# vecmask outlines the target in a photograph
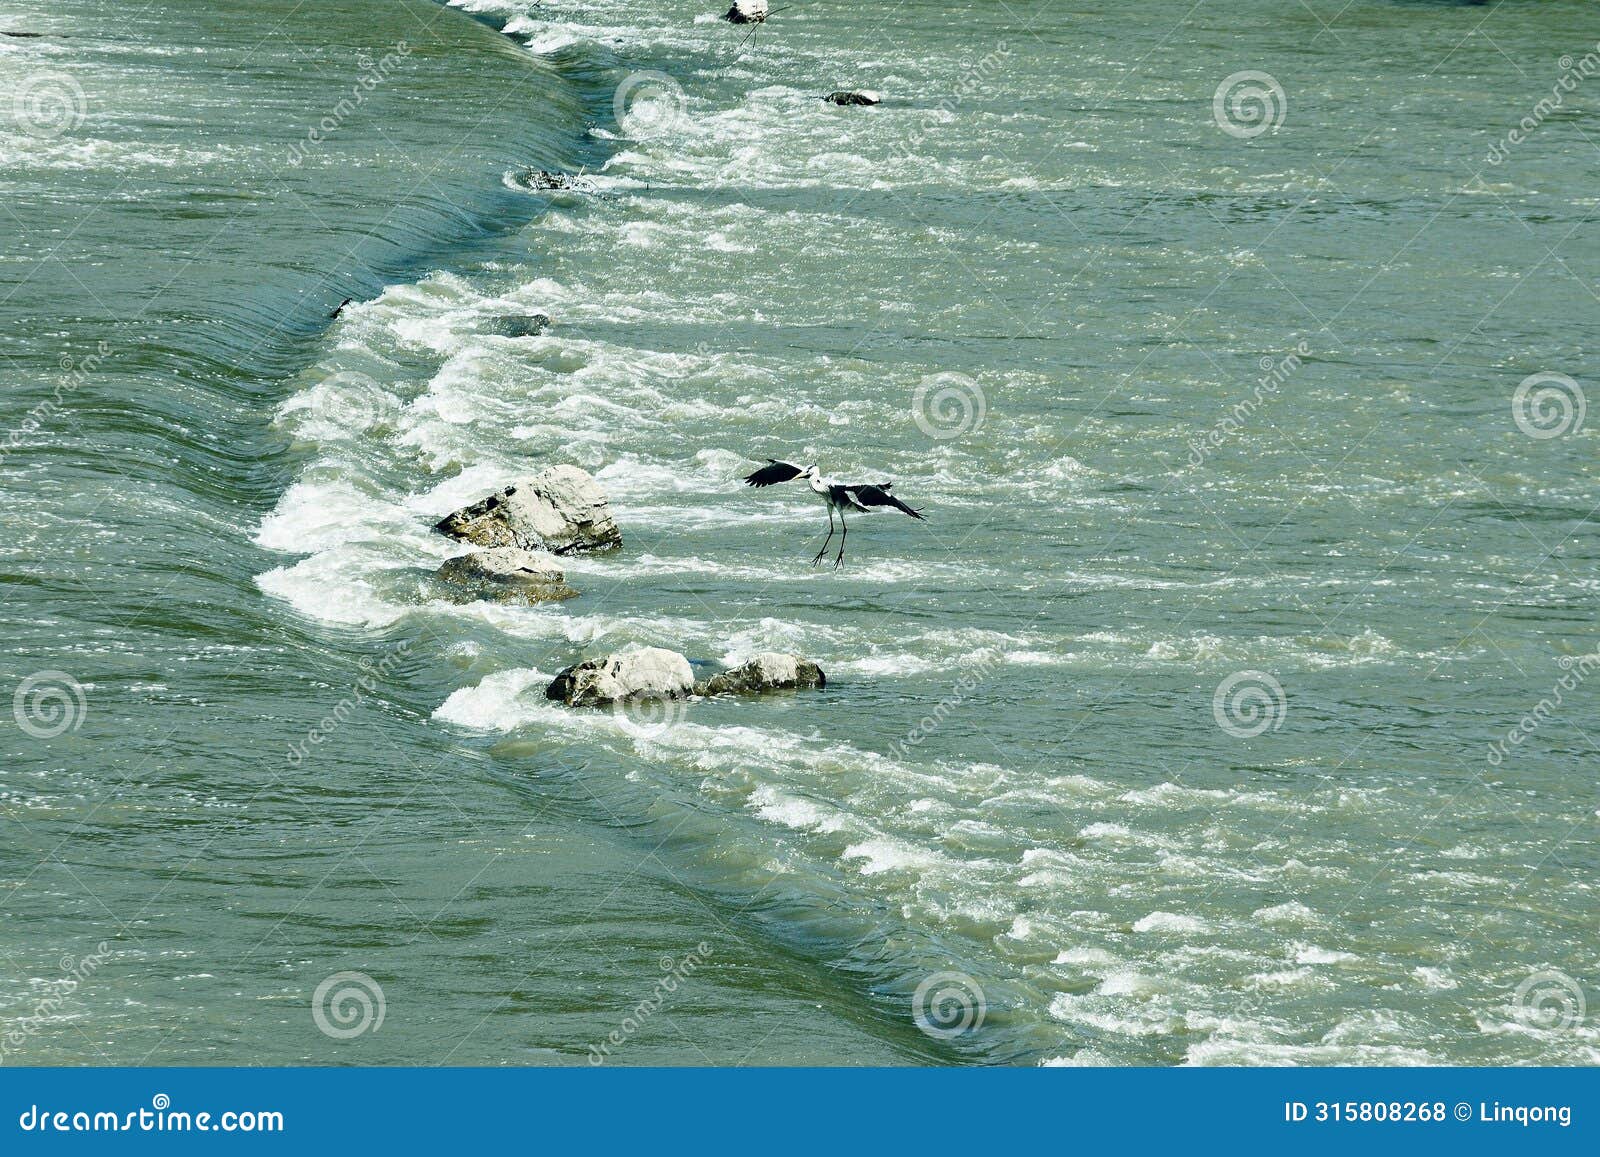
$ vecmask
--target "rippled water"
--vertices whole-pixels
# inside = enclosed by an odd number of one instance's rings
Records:
[[[137,15],[82,0],[6,18],[59,36],[0,42],[0,74],[66,94],[67,131],[4,124],[0,176],[14,238],[0,272],[7,369],[4,534],[9,682],[59,671],[68,728],[57,735],[26,698],[4,770],[0,1011],[35,1020],[21,1053],[34,1061],[584,1063],[664,980],[673,990],[608,1049],[615,1062],[1594,1063],[1600,1034],[1578,1006],[1596,979],[1594,664],[1593,427],[1580,419],[1597,280],[1591,90],[1579,85],[1496,164],[1488,154],[1600,40],[1600,18],[1584,3],[1273,5],[807,2],[747,38],[704,4],[496,0],[152,5]],[[439,515],[558,461],[590,469],[610,493],[626,548],[566,566],[580,599],[536,608],[443,601],[427,578],[458,547],[429,530]],[[692,703],[664,730],[543,700],[555,670],[633,642],[731,662],[768,648],[803,652],[829,673],[824,693]],[[748,491],[736,479],[769,454],[850,478],[890,477],[926,523],[884,514],[854,522],[844,568],[811,568],[824,516],[801,488]],[[341,1041],[310,1015],[321,983],[357,971],[383,992],[382,1028]],[[528,168],[584,172],[585,193],[536,194],[518,180]],[[497,320],[541,309],[556,321],[541,337],[505,337]],[[881,107],[843,109],[817,99],[832,88],[880,89]]]

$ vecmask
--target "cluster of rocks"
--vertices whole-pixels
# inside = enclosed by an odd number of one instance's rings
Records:
[[[576,707],[612,705],[618,702],[732,694],[755,694],[784,689],[825,687],[826,677],[817,663],[789,654],[773,652],[760,653],[740,666],[696,680],[692,663],[682,654],[662,648],[640,647],[582,661],[562,670],[546,689],[546,697]]]
[[[836,90],[826,95],[823,99],[828,102],[842,106],[869,106],[881,104],[881,96],[876,90]]]
[[[574,597],[578,592],[568,585],[556,556],[615,549],[621,545],[621,534],[611,514],[608,499],[592,475],[574,466],[555,466],[452,513],[436,524],[436,531],[484,549],[446,560],[435,576],[456,598],[524,602],[556,601]]]
[[[445,561],[434,576],[452,598],[540,604],[573,598],[579,593],[568,584],[558,556],[614,550],[623,542],[604,491],[592,476],[577,467],[562,464],[520,481],[446,516],[434,526],[440,533],[481,548]],[[625,701],[755,693],[794,688],[822,688],[827,682],[817,663],[793,655],[774,652],[760,653],[742,665],[697,679],[692,663],[680,653],[660,648],[638,647],[577,663],[561,671],[547,689],[547,697],[577,707],[606,705]]]

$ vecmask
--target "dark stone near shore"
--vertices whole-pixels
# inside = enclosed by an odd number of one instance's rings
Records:
[[[435,528],[443,534],[487,548],[510,547],[561,555],[613,549],[621,545],[621,533],[610,513],[608,499],[593,477],[575,466],[554,466],[527,480],[516,483],[442,519]]]
[[[826,687],[826,676],[818,664],[791,654],[766,652],[757,655],[741,666],[712,676],[695,685],[695,693],[704,696],[724,694],[755,694],[782,689]]]
[[[849,90],[837,90],[822,98],[828,102],[843,106],[866,106],[877,105],[881,103],[881,96],[876,91],[868,90],[853,91]]]

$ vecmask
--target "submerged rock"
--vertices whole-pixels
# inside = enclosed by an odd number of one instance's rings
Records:
[[[575,466],[557,465],[447,516],[434,527],[445,535],[484,547],[509,547],[563,554],[611,549],[621,545],[621,534],[610,513],[608,499],[592,476]]]
[[[881,96],[877,91],[871,90],[837,90],[828,94],[823,99],[828,102],[843,106],[864,106],[877,105],[881,103]]]
[[[485,331],[493,335],[512,338],[537,336],[552,325],[552,321],[548,314],[541,312],[535,312],[525,315],[506,315],[489,319],[485,324]]]
[[[575,597],[579,592],[566,584],[564,572],[552,557],[515,547],[500,547],[447,559],[435,572],[438,579],[476,597],[486,597],[501,601],[532,602],[558,601]]]
[[[700,695],[735,694],[750,694],[789,688],[826,687],[826,676],[818,664],[791,654],[764,651],[740,666],[720,673],[696,685],[695,692]]]
[[[768,0],[733,0],[733,4],[723,18],[732,23],[741,24],[764,23],[769,13]]]
[[[692,668],[686,657],[676,652],[660,648],[643,647],[620,652],[601,658],[585,660],[561,671],[547,688],[546,697],[573,706],[604,706],[627,700],[685,698],[695,690]]]
[[[523,172],[519,178],[521,184],[530,189],[538,191],[567,191],[588,193],[594,191],[593,183],[579,175],[551,171],[528,169]]]

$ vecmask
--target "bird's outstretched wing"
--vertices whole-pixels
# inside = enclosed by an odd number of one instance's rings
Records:
[[[925,517],[888,492],[893,483],[882,483],[877,485],[861,485],[848,488],[849,492],[858,504],[864,508],[883,506],[893,507],[914,518],[921,519]]]
[[[758,469],[743,479],[746,484],[755,487],[763,487],[792,480],[804,474],[803,468],[786,461],[768,459],[769,465]]]

